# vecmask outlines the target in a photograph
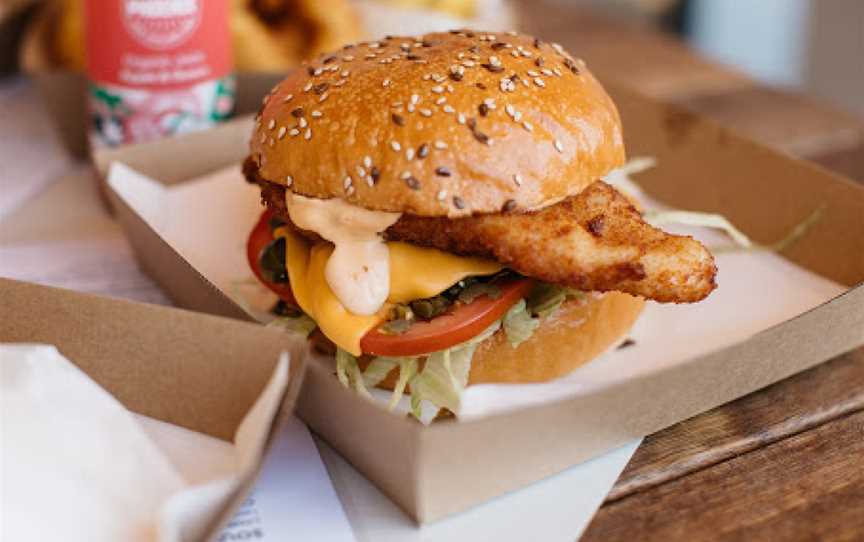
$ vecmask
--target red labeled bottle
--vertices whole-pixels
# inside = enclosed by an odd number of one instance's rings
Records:
[[[234,107],[235,84],[232,71],[228,0],[85,0],[87,70],[89,79],[90,141],[93,147],[135,143],[208,128],[230,116]]]

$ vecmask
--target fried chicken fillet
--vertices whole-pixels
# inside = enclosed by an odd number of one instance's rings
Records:
[[[669,234],[645,222],[640,213],[628,199],[607,183],[598,180],[576,195],[536,211],[484,214],[461,218],[427,217],[405,214],[383,234],[387,240],[407,242],[461,255],[493,259],[526,276],[587,291],[619,291],[661,302],[685,303],[703,300],[716,286],[716,268],[713,257],[705,247],[691,237]],[[263,180],[255,173],[254,164],[248,164],[244,169],[248,179],[261,185],[263,200],[286,222],[291,223],[285,207],[285,190],[283,186]],[[314,232],[301,231],[307,238],[320,240]]]

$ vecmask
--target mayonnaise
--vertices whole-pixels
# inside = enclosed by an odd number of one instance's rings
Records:
[[[286,205],[291,221],[299,228],[315,232],[336,246],[325,267],[325,278],[332,291],[346,309],[358,315],[370,315],[376,313],[388,298],[390,285],[389,251],[380,234],[399,219],[401,213],[374,211],[350,204],[339,198],[325,199],[310,198],[286,191]]]

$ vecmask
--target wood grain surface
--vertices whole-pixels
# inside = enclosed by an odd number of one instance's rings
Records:
[[[751,541],[804,540],[861,540],[864,535],[864,411],[859,410],[838,417],[814,428],[773,442],[744,455],[736,456],[650,490],[636,493],[604,506],[584,534],[582,541],[649,540],[745,540]]]
[[[647,437],[632,459],[584,535],[583,541],[637,540],[864,540],[864,347],[798,375]],[[525,30],[559,42],[585,61],[600,78],[624,83],[658,99],[682,104],[762,143],[815,162],[854,179],[864,181],[864,122],[805,97],[760,86],[740,73],[701,58],[677,40],[648,28],[619,22],[557,3],[522,1]]]

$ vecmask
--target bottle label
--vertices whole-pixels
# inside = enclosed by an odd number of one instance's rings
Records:
[[[87,69],[91,85],[89,100],[92,122],[91,143],[112,145],[138,142],[209,127],[231,114],[234,102],[234,80],[231,74],[231,60],[228,0],[85,0]]]

